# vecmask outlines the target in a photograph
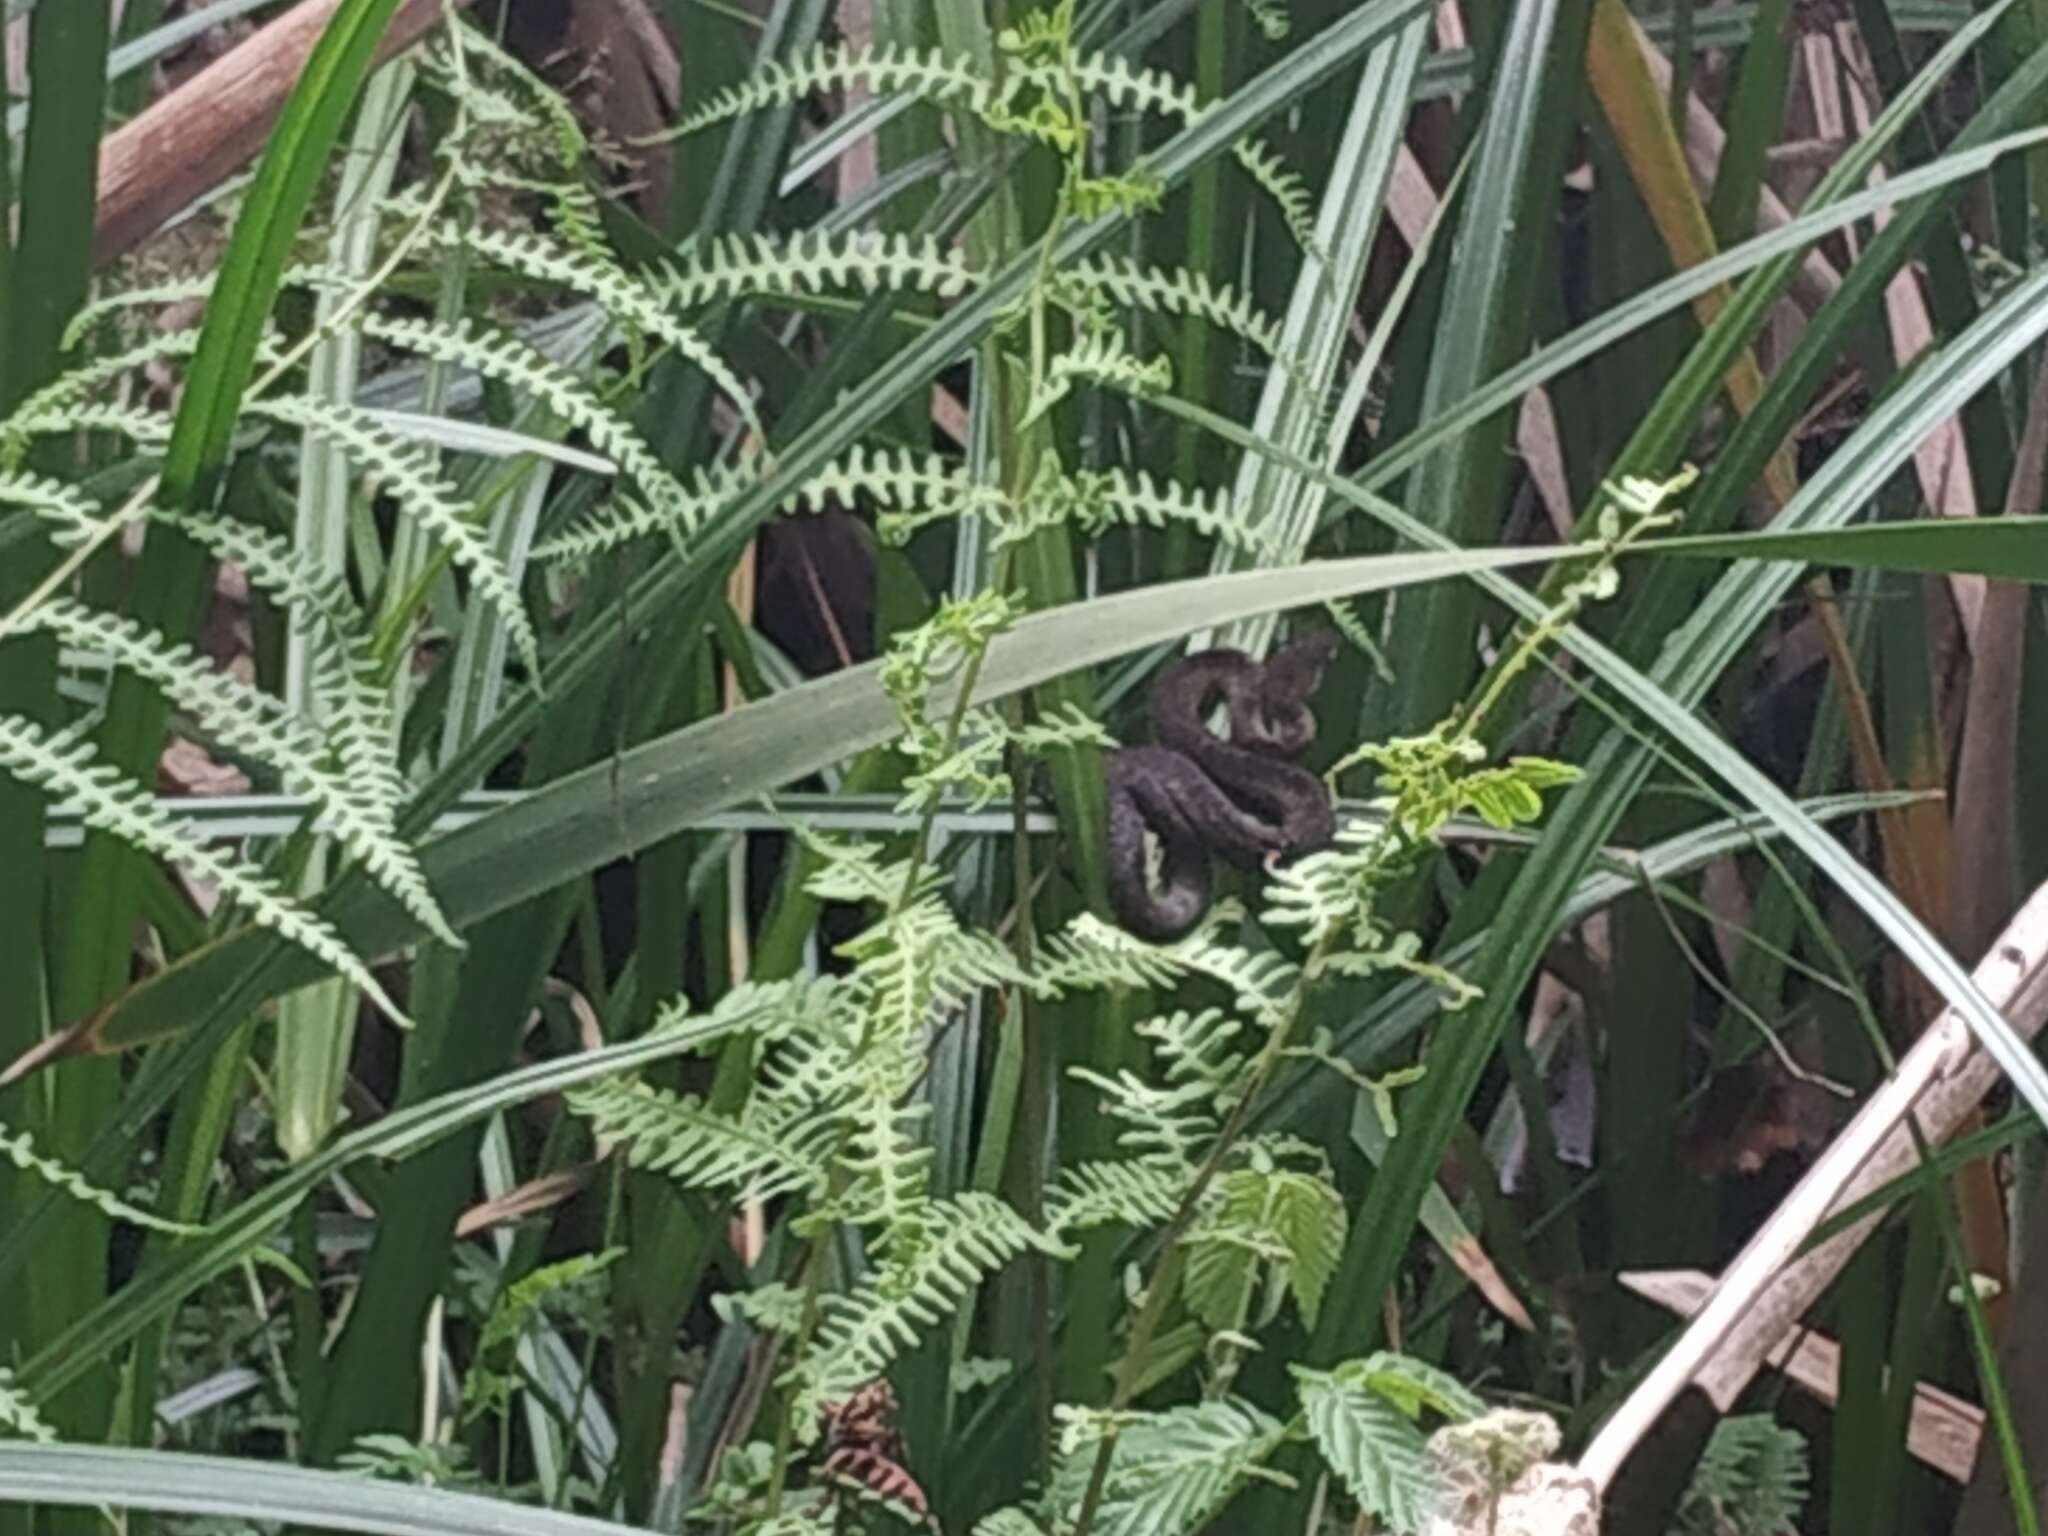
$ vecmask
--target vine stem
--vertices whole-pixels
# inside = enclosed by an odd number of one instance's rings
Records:
[[[803,1311],[791,1350],[791,1372],[801,1368],[820,1319],[827,1227],[810,1239],[802,1267]],[[931,796],[920,818],[906,865],[904,880],[890,909],[892,919],[908,907],[924,867],[940,805],[940,796]],[[945,728],[945,756],[950,756],[958,747],[986,655],[986,642],[974,649],[962,671],[958,696],[954,701]],[[779,1416],[766,1507],[770,1519],[780,1513],[795,1432],[794,1398]],[[849,1132],[842,1130],[829,1161],[833,1170],[826,1204],[844,1189],[844,1176],[839,1162]],[[872,1019],[865,1021],[855,1051],[864,1052],[871,1038]],[[998,563],[996,586],[1007,571],[1008,551]]]

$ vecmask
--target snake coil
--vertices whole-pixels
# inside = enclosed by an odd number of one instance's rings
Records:
[[[1262,663],[1236,650],[1212,650],[1184,659],[1160,674],[1149,697],[1153,744],[1114,751],[1107,761],[1107,871],[1111,906],[1126,929],[1153,942],[1170,942],[1191,930],[1209,907],[1214,856],[1253,870],[1276,858],[1292,858],[1328,844],[1335,830],[1328,792],[1320,779],[1293,761],[1313,740],[1317,726],[1308,702],[1336,652],[1335,636],[1318,631],[1292,643]],[[1209,730],[1205,718],[1220,693],[1230,726],[1227,740]],[[1148,874],[1145,835],[1149,829],[1161,847],[1158,889]]]

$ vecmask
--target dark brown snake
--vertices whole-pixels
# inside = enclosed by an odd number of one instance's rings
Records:
[[[1156,943],[1180,938],[1197,924],[1210,904],[1214,856],[1251,870],[1328,845],[1335,830],[1329,794],[1320,778],[1292,761],[1312,742],[1317,726],[1308,702],[1337,650],[1336,638],[1319,631],[1287,645],[1263,663],[1235,650],[1212,650],[1182,660],[1161,674],[1150,693],[1149,713],[1155,745],[1116,750],[1107,761],[1107,875],[1112,908],[1126,929]],[[1230,723],[1227,741],[1209,730],[1205,717],[1220,695]],[[1148,878],[1145,831],[1150,830],[1161,848],[1158,888]]]

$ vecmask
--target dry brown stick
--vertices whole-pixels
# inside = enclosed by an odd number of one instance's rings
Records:
[[[93,261],[101,267],[134,248],[171,218],[256,157],[340,0],[306,0],[155,102],[104,141],[101,149]],[[377,56],[380,64],[420,39],[443,17],[443,0],[405,0],[388,27]]]
[[[1999,1078],[1998,1065],[1974,1043],[1968,1024],[1951,1008],[1938,1017],[1723,1274],[1709,1301],[1678,1340],[1596,1435],[1578,1466],[1604,1489],[1649,1427],[1690,1383],[1718,1404],[1731,1401],[1884,1217],[1881,1209],[1865,1216],[1792,1262],[1804,1242],[1830,1213],[1854,1204],[1915,1166],[1918,1154],[1908,1115],[1929,1143],[1941,1142]],[[2048,1019],[2048,884],[2036,890],[1973,973],[1974,984],[2022,1037],[2033,1037]]]

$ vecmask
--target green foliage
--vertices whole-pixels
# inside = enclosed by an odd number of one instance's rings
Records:
[[[1268,1276],[1291,1293],[1306,1323],[1312,1327],[1329,1281],[1341,1256],[1347,1219],[1343,1200],[1327,1178],[1280,1168],[1252,1166],[1222,1175],[1184,1242],[1188,1249],[1184,1286],[1188,1307],[1208,1328],[1241,1331],[1250,1318],[1261,1276]]]
[[[24,1439],[46,1444],[56,1443],[58,1437],[55,1430],[43,1419],[35,1403],[15,1385],[12,1371],[0,1366],[0,1438]]]
[[[115,1195],[88,1182],[82,1175],[58,1160],[36,1153],[31,1132],[11,1130],[0,1124],[0,1158],[66,1196],[100,1211],[108,1216],[148,1230],[174,1236],[191,1236],[202,1230],[186,1223],[171,1221],[123,1201]],[[0,1389],[5,1387],[4,1372],[0,1372]]]
[[[991,704],[977,694],[992,647],[1034,605],[1085,605],[1197,569],[1298,561],[1305,545],[1223,452],[1310,438],[1323,553],[1384,548],[1395,475],[1435,528],[1497,509],[1431,506],[1430,487],[1493,477],[1410,473],[1500,443],[1436,378],[1474,388],[1532,338],[1469,325],[1473,248],[1563,266],[1550,166],[1517,165],[1536,218],[1445,186],[1443,221],[1493,219],[1490,242],[1418,242],[1396,282],[1374,260],[1303,262],[1331,211],[1252,128],[1267,120],[1361,177],[1405,154],[1405,101],[1452,83],[1463,133],[1524,142],[1582,83],[1512,55],[1481,79],[1427,50],[1427,4],[1057,4],[878,8],[872,44],[820,45],[817,4],[691,47],[672,168],[587,132],[562,96],[473,27],[424,56],[375,250],[283,267],[284,305],[242,338],[255,362],[226,468],[171,512],[157,482],[204,331],[158,312],[223,288],[216,275],[140,273],[72,318],[66,372],[0,423],[0,566],[34,551],[0,608],[0,644],[41,658],[32,698],[0,697],[0,762],[10,806],[51,800],[220,899],[203,913],[153,868],[92,923],[144,937],[142,962],[46,943],[0,1065],[121,985],[200,1035],[124,1074],[67,1061],[11,1102],[0,1154],[40,1205],[0,1239],[0,1309],[39,1271],[7,1242],[90,1214],[66,1248],[105,1320],[136,1297],[155,1319],[82,1356],[83,1328],[0,1316],[0,1337],[69,1428],[102,1363],[118,1367],[130,1440],[175,1388],[263,1365],[239,1408],[180,1431],[198,1444],[285,1443],[361,1472],[670,1528],[803,1535],[916,1526],[1020,1536],[1305,1527],[1416,1531],[1458,1461],[1490,1487],[1556,1447],[1552,1421],[1485,1406],[1441,1365],[1375,1353],[1336,1325],[1398,1307],[1411,1348],[1482,1362],[1513,1398],[1586,1408],[1584,1362],[1506,1348],[1450,1267],[1411,1286],[1409,1198],[1469,1278],[1482,1239],[1518,1287],[1586,1268],[1569,1202],[1528,1232],[1475,1232],[1433,1181],[1496,1063],[1489,1040],[1459,1055],[1460,1006],[1509,1009],[1555,928],[1540,892],[1501,897],[1552,799],[1607,796],[1571,764],[1600,722],[1528,707],[1539,661],[1568,643],[1586,690],[1629,678],[1588,641],[1705,655],[1658,591],[1618,620],[1597,610],[1690,479],[1619,477],[1576,520],[1551,494],[1621,444],[1585,400],[1642,371],[1635,354],[1600,358],[1594,387],[1545,363],[1559,461],[1527,455],[1558,528],[1585,541],[1573,574],[1431,633],[1490,670],[1432,729],[1360,744],[1387,678],[1427,676],[1439,653],[1388,645],[1409,592],[1329,608],[1349,649],[1316,709],[1329,784],[1356,792],[1330,848],[1238,880],[1184,939],[1152,945],[1100,920],[1100,753],[1139,721],[1155,652]],[[325,1005],[250,1011],[318,975],[336,977],[335,1082],[355,1042],[352,988],[423,1026],[397,1045],[371,1020],[363,1086],[409,1117],[510,1060],[688,1029],[693,1050],[489,1123],[480,1172],[520,1223],[459,1254],[470,1307],[430,1311],[449,1276],[427,1270],[480,1173],[475,1157],[410,1157],[476,1115],[405,1121],[402,1164],[320,1168],[323,1209],[278,1250],[263,1246],[305,1191],[278,1162],[270,1037]],[[139,683],[203,747],[292,798],[292,835],[264,840],[186,821],[93,749],[106,699]],[[1677,1531],[1791,1531],[1805,1495],[1805,1447],[1766,1421],[1733,1420],[1715,1437]],[[229,565],[248,585],[251,668],[223,669],[128,585],[135,542]],[[663,772],[779,795],[791,758],[762,728],[817,699],[818,769],[771,832],[750,811],[684,829]],[[786,715],[735,707],[816,671],[812,629],[850,660],[874,634],[896,735],[844,779],[827,754],[879,740],[875,700],[856,744],[832,684],[793,695]],[[1691,440],[1736,464],[1764,429],[1709,416],[1733,350],[1642,392],[1674,457]],[[674,839],[619,882],[516,874],[520,909],[479,927],[478,885],[569,844],[642,850]],[[359,1390],[328,1363],[391,1321],[459,1397]],[[460,794],[565,776],[451,861],[421,848]],[[872,592],[797,531],[746,551],[760,517],[849,513],[882,571]],[[308,446],[333,465],[335,549],[296,548],[276,532]],[[236,1188],[212,1268],[185,1226],[117,1199],[142,1172],[174,1212]],[[1916,637],[1879,656],[1887,729],[1918,725]],[[1319,1085],[1372,1120],[1356,1138],[1382,1167],[1361,1217],[1343,1121],[1311,1101]],[[9,930],[37,942],[75,890],[60,853]],[[1803,953],[1760,892],[1735,990],[1758,993],[1753,956]],[[103,1217],[153,1233],[134,1281],[106,1288]],[[1307,433],[1239,423],[1276,383],[1306,381]],[[36,1402],[0,1369],[0,1434],[49,1439]],[[1816,335],[1885,290],[1856,253]],[[1995,413],[1965,417],[1978,484],[2004,481]],[[1585,218],[1608,219],[1628,157],[1606,155]],[[1199,71],[1200,90],[1146,63],[1159,43]],[[1745,17],[1715,13],[1713,47],[1750,47]],[[367,1263],[338,1202],[377,1211]],[[346,1281],[347,1322],[294,1265]],[[2000,58],[2021,103],[2048,65]],[[754,71],[707,96],[704,81],[758,46]],[[1608,835],[1591,811],[1568,825],[1579,857]],[[361,938],[431,934],[415,956]]]
[[[1476,1397],[1444,1373],[1424,1363],[1384,1353],[1323,1372],[1296,1365],[1293,1370],[1307,1430],[1323,1458],[1364,1513],[1404,1536],[1421,1530],[1432,1487],[1424,1456],[1425,1432],[1418,1421],[1425,1409],[1460,1423],[1476,1416],[1482,1408]]]
[[[520,1382],[511,1362],[514,1349],[537,1319],[549,1308],[573,1304],[578,1291],[587,1298],[596,1291],[592,1281],[622,1255],[623,1250],[613,1249],[597,1254],[584,1254],[537,1268],[500,1292],[494,1299],[475,1344],[462,1392],[465,1420],[506,1412]]]
[[[1117,1536],[1182,1536],[1201,1530],[1252,1478],[1280,1478],[1264,1465],[1289,1436],[1286,1427],[1247,1402],[1230,1399],[1147,1413],[1102,1414],[1075,1409],[1062,1410],[1061,1452],[1050,1497],[1063,1523],[1071,1522],[1082,1506],[1097,1450],[1108,1449],[1111,1458],[1094,1529]]]
[[[338,1458],[338,1465],[344,1470],[371,1477],[450,1489],[478,1488],[484,1483],[470,1463],[467,1453],[461,1444],[422,1444],[391,1433],[361,1436],[352,1448]]]
[[[1808,1495],[1809,1470],[1806,1439],[1797,1432],[1779,1425],[1767,1414],[1733,1416],[1719,1421],[1701,1457],[1680,1509],[1673,1536],[1790,1536],[1799,1529],[1799,1519]]]

